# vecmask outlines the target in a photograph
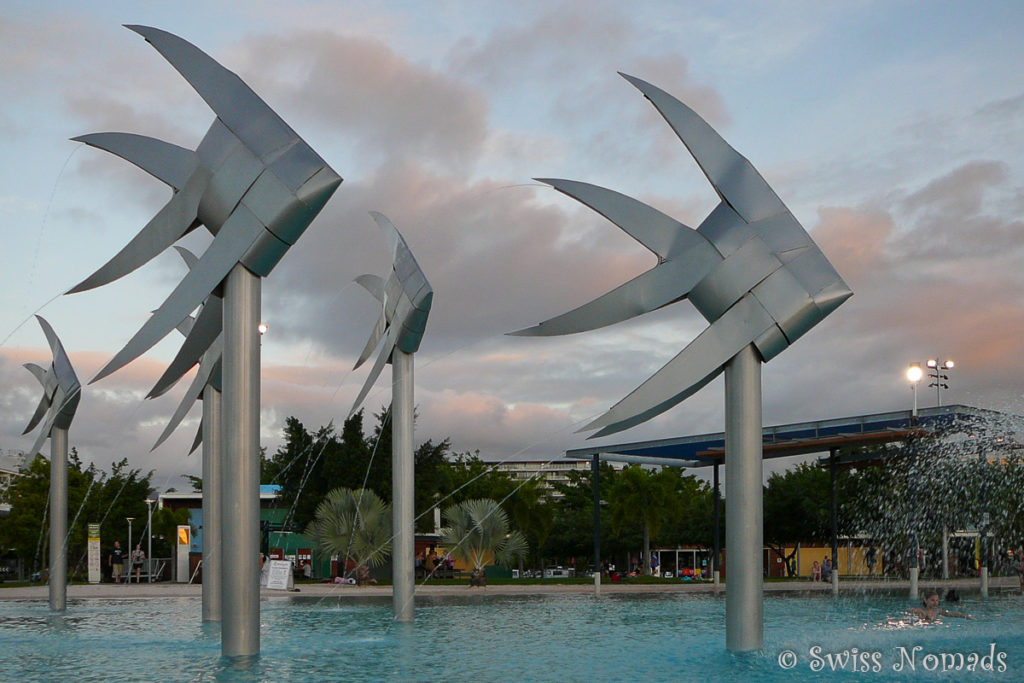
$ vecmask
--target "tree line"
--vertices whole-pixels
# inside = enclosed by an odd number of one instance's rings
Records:
[[[76,449],[71,448],[68,458],[68,546],[69,578],[75,580],[83,579],[87,571],[87,533],[89,524],[99,524],[104,554],[117,539],[128,552],[128,516],[133,518],[133,543],[141,542],[146,535],[147,507],[145,500],[152,495],[152,471],[145,473],[129,467],[127,459],[112,463],[109,471],[103,471],[94,464],[84,467]],[[9,486],[8,497],[11,508],[8,516],[0,522],[0,559],[18,559],[24,571],[29,574],[44,569],[48,565],[50,461],[40,454],[25,466]],[[188,524],[188,510],[174,511],[153,507],[153,557],[170,557],[178,524]]]

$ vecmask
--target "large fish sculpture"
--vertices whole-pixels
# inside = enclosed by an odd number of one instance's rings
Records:
[[[73,138],[122,157],[172,187],[173,197],[115,257],[67,293],[79,292],[104,285],[140,267],[199,225],[205,225],[215,239],[188,274],[136,334],[91,381],[105,377],[146,352],[199,306],[239,262],[257,276],[266,276],[312,222],[342,181],[341,177],[236,75],[188,42],[162,30],[141,26],[126,26],[144,37],[192,86],[217,115],[215,120],[195,151],[145,136],[122,133],[99,133]]]
[[[52,362],[47,369],[35,363],[25,363],[24,367],[33,374],[43,387],[43,394],[38,405],[23,434],[27,434],[37,427],[45,416],[42,428],[29,453],[35,455],[54,429],[68,430],[79,404],[81,393],[81,386],[63,346],[53,329],[45,319],[37,315],[36,317],[46,337],[52,353]]]
[[[418,350],[424,333],[433,297],[433,291],[421,269],[398,230],[385,216],[377,212],[369,212],[389,243],[392,254],[392,269],[386,281],[377,275],[368,274],[357,277],[356,281],[374,296],[381,305],[381,314],[354,368],[359,368],[384,339],[379,355],[348,416],[356,412],[396,348],[405,353],[412,354]]]
[[[646,421],[675,406],[714,379],[734,355],[751,343],[767,363],[853,295],[813,240],[749,161],[728,145],[706,121],[677,99],[643,80],[620,73],[648,98],[690,151],[722,200],[695,230],[642,202],[605,188],[571,180],[537,179],[599,212],[657,255],[657,266],[581,307],[511,335],[542,336],[576,333],[616,323],[688,298],[711,324],[665,366],[600,417],[579,431],[599,430],[591,438],[613,434]]]

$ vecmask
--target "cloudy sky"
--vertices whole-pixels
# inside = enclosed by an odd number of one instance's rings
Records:
[[[764,419],[771,424],[909,408],[913,397],[902,374],[908,363],[937,355],[957,360],[944,401],[1020,412],[1024,350],[1024,83],[1024,7],[1011,2],[643,2],[627,12],[622,3],[597,1],[443,2],[67,2],[6,0],[0,13],[0,211],[5,237],[0,287],[0,450],[28,449],[35,435],[20,436],[38,400],[38,384],[20,364],[50,358],[33,313],[44,315],[62,338],[80,377],[87,381],[127,341],[185,273],[178,256],[168,252],[110,286],[60,297],[119,250],[169,198],[168,189],[129,164],[68,139],[88,132],[131,131],[194,148],[212,121],[213,113],[156,51],[121,23],[153,25],[185,37],[241,76],[346,179],[327,208],[264,283],[263,318],[271,326],[263,344],[262,443],[275,451],[285,418],[294,415],[310,427],[343,420],[369,369],[350,370],[377,315],[370,295],[350,283],[360,273],[386,271],[388,251],[367,211],[382,211],[401,229],[435,290],[434,306],[417,362],[418,440],[451,438],[454,448],[493,459],[554,457],[587,441],[574,431],[619,400],[682,349],[706,324],[686,301],[619,325],[571,337],[542,339],[504,336],[583,303],[653,266],[656,258],[612,224],[531,178],[562,177],[595,183],[635,196],[695,227],[718,200],[688,153],[642,96],[615,72],[628,72],[660,86],[693,107],[759,169],[856,292],[853,298],[764,369]],[[155,474],[156,487],[181,486],[180,474],[199,472],[199,459],[185,456],[199,419],[199,406],[167,444],[149,452],[188,383],[158,400],[142,400],[180,344],[170,337],[140,359],[86,389],[69,439],[84,459],[105,466],[121,458]],[[672,411],[606,441],[618,442],[722,430],[723,388],[720,378]],[[390,400],[387,371],[367,402],[375,410]],[[183,243],[201,250],[204,236],[195,233]],[[921,405],[934,405],[935,395],[921,386]]]

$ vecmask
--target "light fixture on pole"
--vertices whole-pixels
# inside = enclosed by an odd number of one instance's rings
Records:
[[[929,369],[928,377],[933,381],[927,386],[936,388],[937,402],[937,406],[941,406],[941,389],[948,389],[949,385],[943,382],[949,380],[949,376],[941,373],[953,369],[955,365],[953,361],[948,359],[940,363],[937,358],[927,359],[927,366]]]
[[[127,551],[130,555],[133,549],[132,542],[132,523],[135,518],[133,517],[126,517],[128,524],[128,542]]]
[[[917,395],[918,385],[924,374],[920,364],[918,363],[913,363],[906,369],[906,378],[911,383],[913,391],[913,407],[912,416],[915,420],[918,415],[918,397]]]
[[[148,498],[144,501],[147,505],[147,531],[148,529],[147,544],[146,558],[147,564],[147,582],[152,584],[152,506],[156,501],[152,499]]]

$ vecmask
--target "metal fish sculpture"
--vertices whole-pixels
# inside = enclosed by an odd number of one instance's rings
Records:
[[[359,368],[369,357],[381,341],[385,340],[376,361],[348,416],[356,412],[396,348],[407,354],[413,354],[418,350],[423,336],[433,297],[433,290],[401,235],[392,223],[383,215],[377,212],[369,212],[384,234],[392,251],[392,270],[386,281],[376,275],[368,274],[359,276],[356,281],[374,296],[382,305],[381,314],[354,368]]]
[[[223,300],[218,287],[203,303],[199,313],[195,318],[189,316],[177,326],[185,338],[183,346],[146,398],[155,398],[164,394],[194,366],[198,363],[200,368],[169,422],[151,450],[155,450],[169,437],[189,412],[195,401],[202,399],[204,390],[208,385],[221,392],[221,372],[224,347],[223,326]],[[196,266],[198,259],[193,253],[183,247],[174,247],[190,269]],[[201,421],[189,453],[193,452],[202,444],[203,425]]]
[[[199,225],[205,225],[215,238],[196,264],[138,332],[91,381],[105,377],[146,352],[199,306],[239,262],[259,277],[266,276],[311,223],[343,180],[339,175],[238,77],[189,42],[159,29],[141,26],[126,26],[144,37],[192,86],[218,116],[195,151],[145,136],[122,133],[99,133],[73,138],[126,159],[173,188],[172,198],[127,245],[104,266],[67,292],[75,293],[101,286],[137,269]]]
[[[707,122],[679,100],[643,80],[620,74],[648,97],[689,150],[722,200],[695,230],[644,203],[605,188],[570,180],[538,179],[602,214],[658,256],[657,266],[581,307],[534,326],[510,334],[528,336],[562,335],[590,330],[619,322],[688,298],[711,324],[673,359],[626,397],[580,431],[600,430],[590,438],[616,433],[646,421],[680,403],[715,378],[728,360],[749,344],[754,344],[763,362],[769,361],[853,295],[813,240],[749,161],[727,144]]]
[[[45,319],[37,315],[36,317],[46,337],[52,353],[52,361],[48,369],[34,363],[25,363],[24,367],[32,373],[43,387],[43,394],[38,405],[23,434],[27,434],[36,428],[45,417],[45,421],[37,439],[29,452],[32,456],[37,453],[53,429],[69,429],[81,397],[81,386],[63,346],[53,329]]]

